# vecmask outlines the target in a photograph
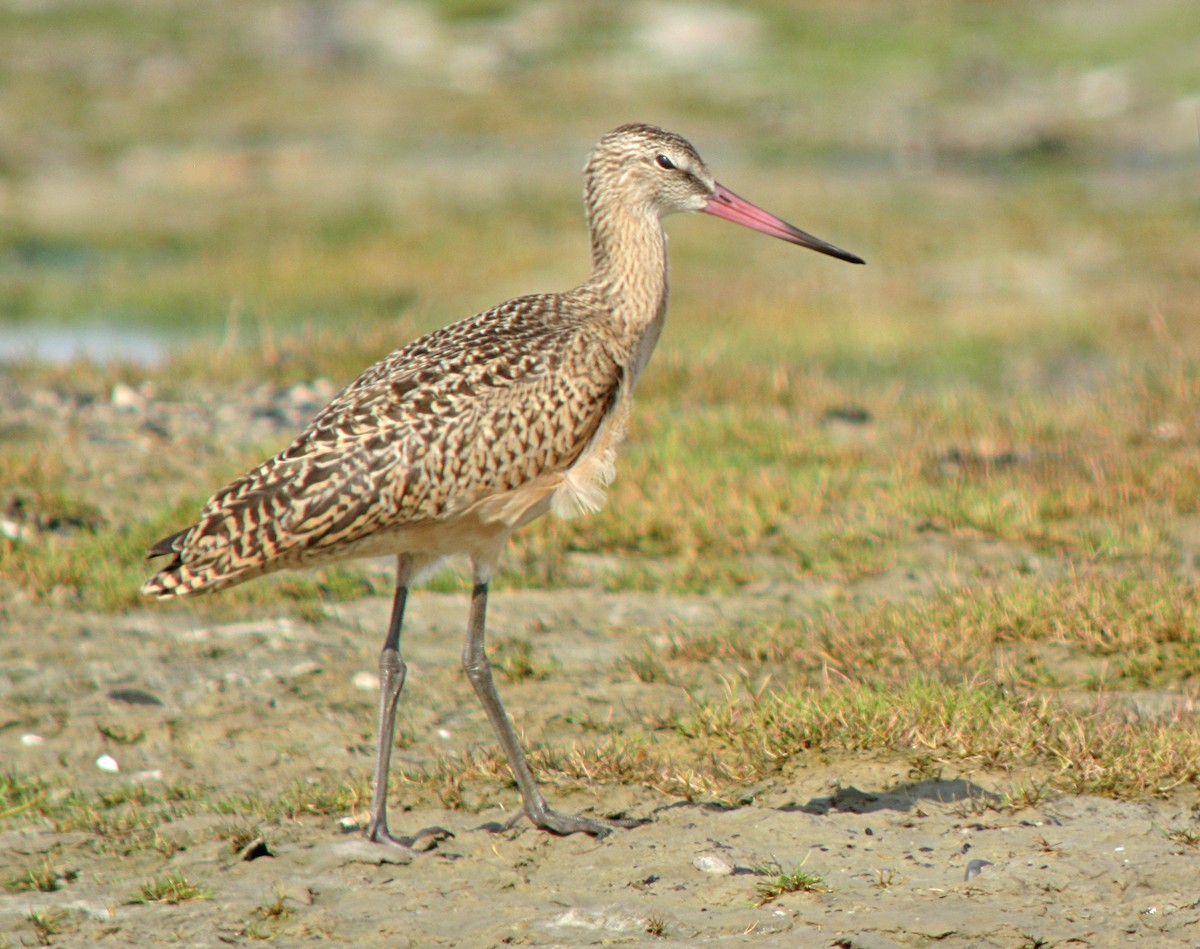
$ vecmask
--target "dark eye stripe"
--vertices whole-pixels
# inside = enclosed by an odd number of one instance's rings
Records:
[[[677,168],[675,165],[667,155],[659,153],[656,157],[656,162],[661,168],[669,170]]]

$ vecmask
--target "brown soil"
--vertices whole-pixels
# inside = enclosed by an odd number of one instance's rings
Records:
[[[36,825],[0,832],[0,881],[47,862],[75,876],[56,892],[23,891],[0,894],[0,931],[13,946],[38,942],[31,913],[56,921],[52,945],[249,945],[266,936],[275,944],[427,946],[727,945],[885,947],[1200,945],[1200,852],[1167,838],[1166,829],[1190,822],[1182,800],[1133,803],[1062,796],[1014,814],[982,806],[1013,777],[982,772],[913,779],[906,762],[813,753],[726,807],[682,802],[656,790],[610,784],[545,790],[561,809],[653,818],[649,824],[602,839],[553,837],[524,824],[499,835],[474,828],[507,817],[518,802],[511,788],[447,811],[404,784],[393,787],[392,823],[398,831],[443,824],[457,836],[406,864],[340,830],[337,815],[309,815],[268,830],[269,856],[241,860],[213,830],[232,819],[206,813],[165,821],[158,832],[186,849],[105,854],[92,833]],[[0,747],[6,767],[95,791],[136,782],[183,781],[206,788],[215,801],[247,790],[269,797],[310,776],[361,778],[372,763],[375,697],[370,682],[389,604],[384,596],[341,605],[317,625],[281,618],[214,625],[204,600],[188,610],[147,610],[123,616],[78,615],[28,606],[11,608],[0,648]],[[499,684],[510,712],[531,741],[580,739],[579,719],[632,721],[687,705],[682,689],[615,673],[620,658],[655,646],[653,628],[714,625],[740,613],[798,608],[775,595],[728,598],[504,591],[492,596],[494,636],[524,638],[562,665],[546,680]],[[438,757],[492,744],[487,724],[457,666],[466,597],[421,592],[412,598],[405,647],[410,669],[402,716],[401,764],[428,765]],[[758,905],[759,868],[772,863],[820,874],[828,890],[787,894]],[[129,904],[143,882],[173,873],[209,891],[211,898],[181,904]],[[145,691],[165,704],[148,706],[111,697],[118,689]],[[259,911],[283,894],[288,916],[268,920]],[[145,735],[137,744],[116,744],[98,728]],[[106,753],[121,770],[108,774],[95,764]]]

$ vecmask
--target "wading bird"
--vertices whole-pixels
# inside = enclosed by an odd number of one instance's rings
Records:
[[[563,516],[599,510],[625,428],[635,386],[660,335],[667,310],[667,254],[662,219],[673,212],[704,212],[854,264],[863,259],[801,231],[739,197],[716,181],[691,144],[679,136],[652,126],[630,123],[603,136],[585,164],[585,202],[594,269],[588,282],[568,292],[519,297],[410,342],[371,367],[339,393],[288,448],[215,493],[193,525],[152,545],[147,558],[171,558],[141,589],[145,595],[165,599],[215,591],[279,569],[308,567],[354,557],[394,555],[397,559],[394,605],[379,663],[380,684],[378,747],[367,839],[413,849],[415,838],[392,836],[387,824],[387,788],[397,706],[407,671],[399,649],[402,621],[410,584],[446,556],[465,554],[473,561],[473,584],[463,664],[515,776],[523,801],[522,813],[538,827],[561,835],[582,832],[598,836],[642,822],[558,814],[546,804],[496,690],[484,645],[488,585],[511,533],[549,511]]]

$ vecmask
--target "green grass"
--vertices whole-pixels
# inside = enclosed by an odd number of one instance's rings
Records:
[[[32,930],[37,945],[51,946],[55,944],[54,937],[73,931],[77,926],[70,918],[70,914],[65,911],[48,911],[46,912],[30,912],[26,918]]]
[[[1022,688],[1099,688],[1093,677],[1105,671],[1104,690],[1159,688],[1187,692],[1200,682],[1200,664],[1196,663],[1197,629],[1195,581],[1163,572],[1134,577],[1102,571],[1055,580],[1013,572],[1006,576],[961,576],[959,584],[917,597],[881,601],[869,606],[834,604],[790,620],[737,625],[725,631],[690,634],[678,631],[669,632],[665,658],[685,664],[706,662],[749,663],[786,669],[791,681],[814,681],[830,673],[887,688],[923,674],[947,682],[984,678],[999,679]],[[662,674],[671,675],[672,663]]]
[[[539,654],[530,640],[513,638],[496,642],[490,649],[489,656],[493,669],[506,680],[513,682],[546,680],[561,669],[561,664],[552,656],[544,657]]]
[[[760,772],[812,749],[910,752],[921,749],[944,759],[1014,773],[1027,766],[1045,769],[1047,786],[1061,792],[1129,797],[1164,794],[1181,785],[1196,784],[1198,774],[1194,756],[1200,749],[1196,732],[1188,721],[1128,722],[1099,708],[1083,714],[1048,697],[1017,696],[991,686],[937,684],[917,679],[887,690],[864,685],[830,689],[815,693],[785,692],[764,700],[734,698],[724,704],[700,705],[692,719],[681,724],[693,734],[724,743]]]
[[[1167,838],[1187,848],[1194,849],[1200,846],[1200,831],[1195,828],[1179,827],[1163,831]]]
[[[259,907],[255,911],[260,918],[269,922],[279,922],[293,916],[295,911],[288,906],[285,894],[281,888],[276,894],[274,900]]]
[[[127,902],[133,904],[165,903],[173,905],[196,900],[210,899],[211,895],[207,890],[190,882],[181,874],[170,874],[164,877],[147,880]]]
[[[33,865],[17,876],[11,878],[4,883],[5,888],[13,892],[51,892],[58,891],[78,878],[79,870],[56,865],[47,859],[40,863]]]
[[[266,797],[254,791],[210,799],[210,808],[217,814],[271,821],[284,820],[293,821],[307,815],[345,814],[363,806],[370,798],[369,781],[338,778],[314,778],[306,780],[295,780],[284,789],[267,792]],[[232,839],[241,839],[242,834],[236,830]]]
[[[1200,484],[1186,438],[1169,436],[1194,424],[1200,389],[1190,372],[1165,392],[1137,377],[1086,399],[1049,402],[1028,395],[1004,404],[980,392],[957,390],[952,401],[895,388],[856,391],[873,416],[861,438],[847,438],[820,421],[830,406],[841,404],[845,386],[816,376],[782,394],[761,393],[760,370],[750,365],[694,374],[661,393],[651,376],[605,513],[567,524],[545,521],[518,535],[505,563],[504,580],[519,585],[556,586],[568,578],[571,554],[615,554],[619,567],[603,581],[611,588],[732,591],[768,573],[851,581],[897,565],[914,542],[931,531],[953,538],[985,537],[1025,546],[1033,556],[1166,566],[1180,557],[1179,518],[1197,511]],[[65,595],[88,607],[120,608],[138,603],[136,589],[148,571],[140,554],[150,542],[191,521],[209,490],[268,452],[256,445],[246,447],[241,467],[201,449],[180,458],[194,462],[182,487],[188,492],[146,511],[142,495],[115,495],[105,487],[105,475],[83,457],[17,450],[0,467],[0,486],[6,485],[12,512],[34,540],[7,543],[0,571],[35,597]],[[275,597],[340,599],[373,589],[374,583],[353,569],[268,581]],[[747,404],[696,404],[733,379],[743,380]],[[266,597],[254,585],[232,595],[249,603]]]
[[[777,863],[757,868],[756,872],[769,878],[757,883],[755,889],[755,905],[761,907],[785,895],[798,892],[809,893],[826,892],[829,888],[818,874],[799,867],[787,872]]]

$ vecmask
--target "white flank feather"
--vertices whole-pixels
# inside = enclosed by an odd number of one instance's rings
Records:
[[[555,490],[550,508],[556,516],[566,519],[599,511],[605,503],[605,489],[615,477],[615,451],[610,448],[588,456],[564,474],[562,484]]]

